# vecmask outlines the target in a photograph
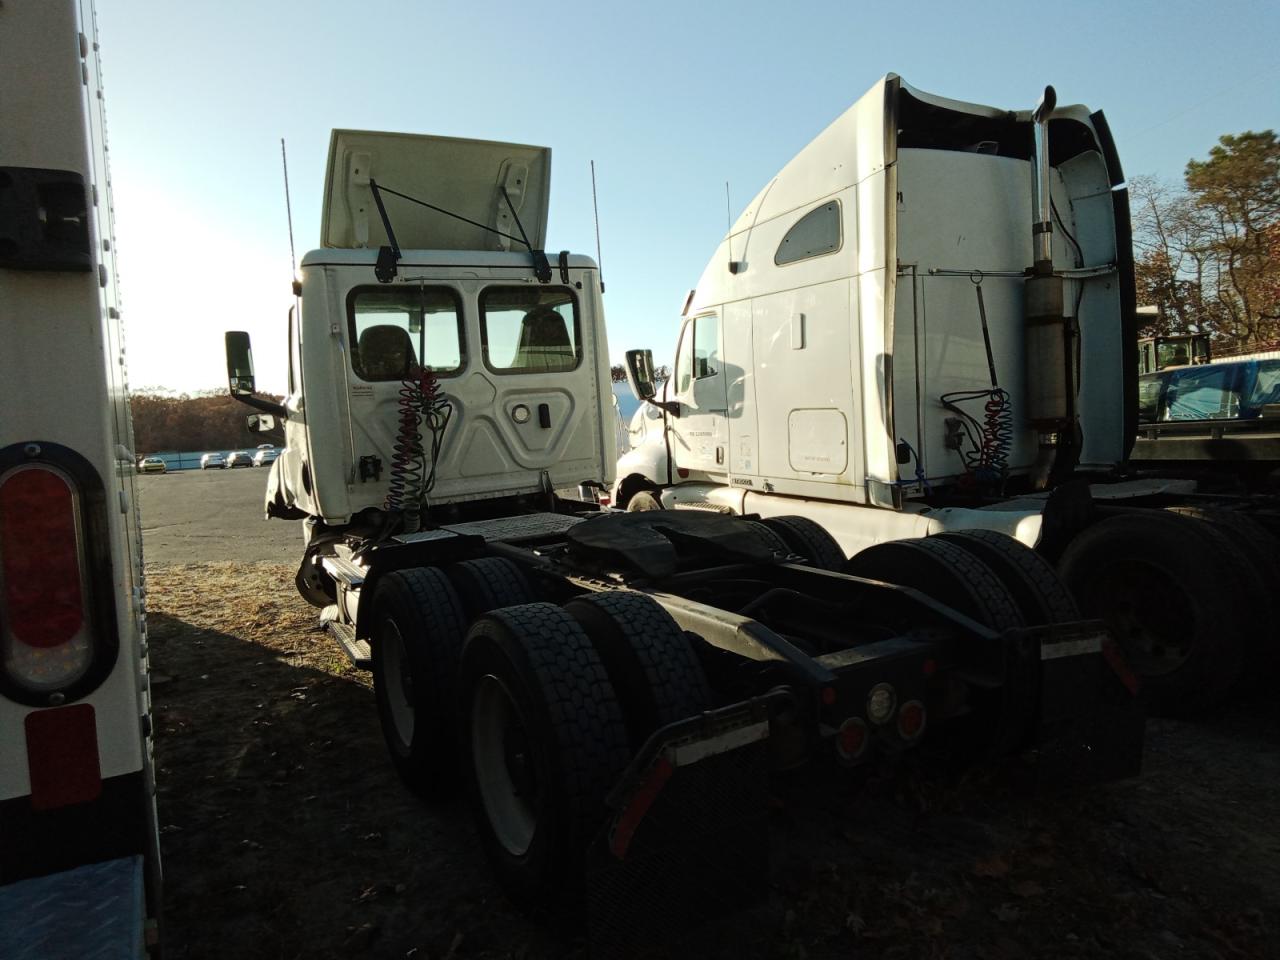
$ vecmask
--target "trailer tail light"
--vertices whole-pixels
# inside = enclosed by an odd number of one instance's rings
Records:
[[[900,708],[898,714],[897,726],[899,735],[906,741],[913,741],[919,738],[924,732],[927,721],[927,714],[924,706],[919,700],[912,700],[904,703]]]
[[[857,717],[852,717],[843,722],[837,732],[835,740],[836,749],[840,759],[846,762],[853,762],[860,758],[866,750],[870,739],[869,729],[864,721]]]
[[[7,681],[32,694],[55,695],[83,678],[94,661],[94,641],[87,588],[83,514],[79,490],[69,475],[47,463],[23,464],[0,474],[0,665]]]

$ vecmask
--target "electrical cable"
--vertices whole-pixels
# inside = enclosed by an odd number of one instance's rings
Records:
[[[1076,253],[1076,268],[1084,268],[1084,259],[1082,250],[1075,238],[1067,228],[1052,198],[1050,198],[1051,209],[1053,217],[1055,218],[1065,238],[1070,242],[1075,249]]]

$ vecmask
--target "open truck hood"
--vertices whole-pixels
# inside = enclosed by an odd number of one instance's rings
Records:
[[[545,248],[550,178],[550,148],[447,137],[334,129],[331,136],[322,217],[321,246],[332,248],[375,248],[389,243],[369,185],[371,177],[378,184],[397,242],[402,249],[464,250],[521,250],[520,231],[500,190],[504,185],[533,249]],[[502,232],[515,241],[391,194],[391,189]]]

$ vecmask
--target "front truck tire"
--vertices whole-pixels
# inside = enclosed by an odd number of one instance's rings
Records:
[[[1110,516],[1087,528],[1068,544],[1059,562],[1059,570],[1085,616],[1104,619],[1142,683],[1142,695],[1149,711],[1172,716],[1190,716],[1220,701],[1239,677],[1243,663],[1244,639],[1250,628],[1248,587],[1235,575],[1241,558],[1232,555],[1230,545],[1194,520],[1154,509]]]
[[[590,639],[570,614],[550,603],[535,603],[498,610],[480,618],[471,628],[463,652],[459,680],[461,737],[474,814],[485,852],[507,894],[518,904],[544,906],[559,912],[572,911],[581,900],[587,849],[606,817],[605,797],[630,760],[627,734],[617,696]]]
[[[414,568],[387,574],[378,581],[372,600],[374,607],[371,647],[374,690],[381,728],[394,766],[401,779],[418,795],[431,800],[447,794],[455,783],[456,749],[454,683],[465,633],[463,605],[443,572],[433,568]]]

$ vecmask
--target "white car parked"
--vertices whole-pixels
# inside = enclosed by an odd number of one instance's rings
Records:
[[[221,453],[206,453],[201,457],[200,466],[202,470],[213,468],[226,469],[226,460]]]
[[[267,466],[272,463],[279,457],[280,451],[271,447],[258,449],[253,458],[253,465],[259,467]]]

